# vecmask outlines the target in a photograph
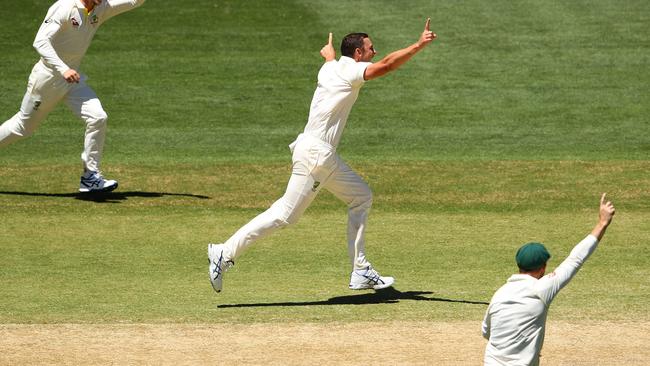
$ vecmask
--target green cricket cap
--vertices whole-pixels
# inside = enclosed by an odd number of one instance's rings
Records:
[[[519,268],[529,271],[535,270],[541,268],[548,260],[551,256],[543,244],[535,242],[525,243],[517,252],[515,258]]]

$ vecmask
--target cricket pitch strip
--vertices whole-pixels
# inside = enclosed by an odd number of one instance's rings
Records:
[[[332,323],[180,324],[0,324],[0,365],[191,365],[206,364],[239,365],[481,365],[485,341],[480,334],[480,322],[402,322],[370,323]],[[650,322],[557,322],[549,321],[541,361],[542,365],[646,365],[650,357]]]

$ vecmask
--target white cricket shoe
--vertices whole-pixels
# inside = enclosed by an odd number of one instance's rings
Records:
[[[366,268],[359,270],[355,270],[351,273],[351,277],[350,281],[349,288],[353,290],[372,289],[378,290],[386,288],[392,286],[394,282],[394,277],[383,277],[379,275],[379,273],[370,266]]]
[[[230,260],[224,260],[223,253],[225,245],[223,244],[208,244],[208,248],[209,270],[210,281],[214,290],[218,293],[222,290],[223,282],[223,275],[228,269],[234,265],[234,261]]]
[[[102,192],[110,192],[114,190],[118,187],[118,182],[114,180],[107,180],[102,176],[101,172],[90,171],[86,171],[82,177],[81,175],[79,192],[85,193]]]

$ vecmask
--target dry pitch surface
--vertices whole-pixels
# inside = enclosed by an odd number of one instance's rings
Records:
[[[134,324],[72,324],[0,325],[0,365],[189,365],[206,364],[239,365],[480,365],[485,342],[480,335],[480,324],[476,322],[397,322],[388,324],[365,323],[339,324],[254,324],[250,325]],[[549,322],[542,357],[542,365],[647,365],[650,358],[650,322],[625,323],[605,322],[588,323]]]

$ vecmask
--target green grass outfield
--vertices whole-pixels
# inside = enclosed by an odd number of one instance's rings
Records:
[[[513,254],[520,244],[534,239],[548,244],[553,268],[596,223],[599,193],[607,191],[619,211],[600,248],[550,308],[552,319],[650,320],[647,245],[650,240],[650,4],[646,1],[405,1],[224,1],[158,2],[150,0],[142,8],[109,21],[98,33],[81,67],[111,117],[103,167],[105,174],[120,180],[120,190],[98,202],[77,197],[83,127],[62,104],[33,136],[0,151],[0,323],[265,322],[423,320],[477,320],[477,328],[491,295],[515,269]],[[321,59],[318,52],[332,31],[337,43],[346,32],[368,31],[381,57],[416,40],[428,15],[439,39],[396,73],[366,84],[352,112],[338,152],[367,180],[376,195],[367,233],[369,257],[381,272],[397,277],[396,291],[380,294],[347,291],[348,263],[345,241],[346,208],[328,193],[321,194],[299,223],[255,244],[225,277],[223,294],[214,294],[207,279],[206,243],[225,239],[281,195],[289,175],[290,158],[287,146],[304,126]],[[30,45],[51,1],[38,1],[5,3],[0,18],[0,122],[17,112],[30,70],[38,58]]]

